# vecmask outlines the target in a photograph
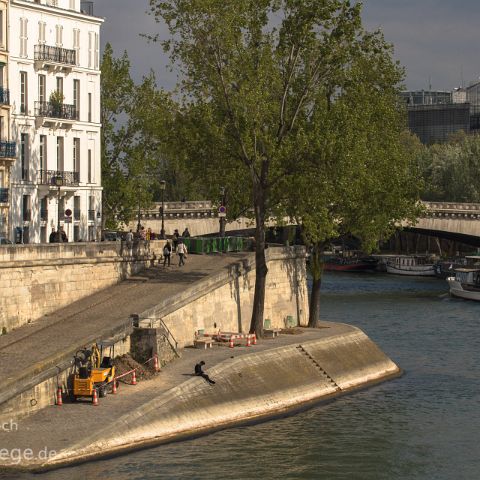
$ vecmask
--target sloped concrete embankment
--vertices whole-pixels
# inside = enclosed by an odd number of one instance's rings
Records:
[[[212,387],[202,379],[194,377],[120,418],[108,429],[93,435],[60,452],[45,468],[61,464],[80,461],[176,439],[205,432],[241,422],[262,419],[314,401],[328,398],[356,388],[360,388],[400,375],[400,369],[361,331],[353,327],[342,334],[309,342],[282,347],[229,359],[208,370],[208,374],[218,382]]]

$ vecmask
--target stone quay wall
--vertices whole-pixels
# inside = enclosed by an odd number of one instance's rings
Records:
[[[149,321],[162,319],[181,348],[193,344],[195,332],[203,329],[205,333],[228,332],[248,332],[252,313],[255,284],[255,259],[253,255],[223,271],[195,283],[190,287],[163,301],[153,308],[141,313],[140,318]],[[268,269],[265,300],[264,319],[270,319],[272,328],[285,328],[287,319],[290,315],[299,326],[306,326],[308,322],[308,302],[307,279],[305,259],[305,249],[301,247],[282,248],[278,247],[266,249],[266,257]]]
[[[34,321],[75,301],[90,295],[101,289],[106,288],[145,268],[150,258],[150,245],[146,243],[135,244],[132,252],[127,251],[121,242],[103,242],[101,243],[80,243],[0,246],[0,334]]]

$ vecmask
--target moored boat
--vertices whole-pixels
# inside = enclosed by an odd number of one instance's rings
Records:
[[[346,271],[353,272],[370,271],[375,270],[378,262],[377,260],[371,257],[361,257],[363,258],[353,257],[349,258],[343,257],[333,257],[325,260],[324,267],[324,271]]]
[[[458,268],[454,270],[455,276],[448,277],[447,279],[450,289],[450,294],[453,296],[465,299],[480,301],[480,268]]]
[[[435,264],[428,262],[428,257],[415,255],[398,255],[389,260],[386,264],[386,269],[388,273],[412,276],[435,276]]]

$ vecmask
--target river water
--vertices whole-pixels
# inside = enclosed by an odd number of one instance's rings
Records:
[[[480,475],[480,303],[452,299],[448,297],[446,282],[442,280],[398,277],[385,274],[367,274],[353,275],[340,273],[326,275],[322,289],[322,317],[326,320],[350,323],[362,328],[406,373],[401,378],[334,400],[293,416],[251,426],[234,428],[189,441],[161,446],[112,459],[48,473],[40,476],[24,475],[16,478],[45,480],[96,479],[134,480],[145,479],[359,479],[371,480],[380,479],[477,480]]]

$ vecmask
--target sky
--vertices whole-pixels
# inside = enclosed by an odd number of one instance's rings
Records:
[[[479,48],[480,30],[478,24],[480,16],[480,0],[363,0],[363,22],[368,30],[382,29],[386,39],[394,45],[395,56],[406,69],[406,88],[411,89],[425,89],[450,90],[463,84],[467,85],[480,77],[480,61]],[[111,43],[118,57],[125,49],[130,57],[134,79],[139,80],[152,69],[156,72],[158,84],[168,90],[173,89],[176,81],[176,75],[168,70],[168,59],[158,44],[151,45],[139,34],[158,33],[164,38],[168,37],[168,32],[158,24],[146,13],[149,7],[149,0],[94,0],[95,15],[105,18],[101,36],[102,46],[107,42]]]

